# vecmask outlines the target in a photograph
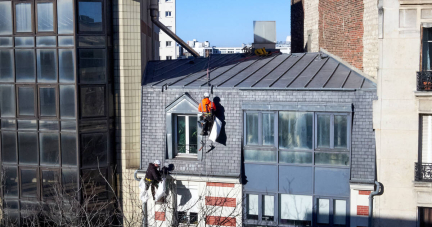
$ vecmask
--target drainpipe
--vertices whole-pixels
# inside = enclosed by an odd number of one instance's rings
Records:
[[[381,183],[377,181],[375,181],[376,189],[371,194],[370,192],[369,199],[369,209],[368,226],[371,227],[372,227],[373,223],[373,197],[376,195],[380,195],[381,187]]]
[[[158,20],[159,16],[158,14],[159,10],[158,5],[158,0],[151,0],[150,8],[151,14],[151,18],[152,22],[165,32],[165,33],[173,39],[178,43],[196,58],[200,57],[200,55],[192,48],[187,44],[179,37],[164,25]]]

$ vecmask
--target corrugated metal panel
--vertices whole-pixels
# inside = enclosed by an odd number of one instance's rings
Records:
[[[254,74],[236,86],[241,87],[250,87],[275,69],[289,57],[289,55],[278,55],[275,59],[269,62],[269,63],[259,70]]]
[[[283,88],[286,87],[310,65],[315,59],[318,55],[319,54],[313,53],[315,54],[307,53],[302,59],[301,61],[300,61],[296,64],[286,73],[277,81],[271,87],[279,88]]]

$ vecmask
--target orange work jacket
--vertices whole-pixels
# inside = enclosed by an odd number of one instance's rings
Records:
[[[199,105],[198,109],[200,112],[207,113],[211,113],[211,110],[216,110],[216,108],[213,102],[210,101],[209,98],[204,98]]]

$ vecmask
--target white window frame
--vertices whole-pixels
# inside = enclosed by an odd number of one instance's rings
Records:
[[[175,154],[176,157],[192,157],[196,158],[197,154],[193,153],[190,153],[190,149],[189,144],[190,146],[189,135],[189,127],[188,127],[190,122],[189,117],[196,117],[196,115],[191,115],[181,114],[177,114],[179,115],[175,115],[174,122],[174,130],[173,135],[174,133]],[[186,141],[186,153],[178,153],[178,147],[177,149],[178,140],[177,129],[178,121],[178,117],[180,116],[185,116],[185,125],[186,133],[185,131]],[[197,149],[198,151],[198,141],[196,141]],[[199,131],[197,127],[197,134],[198,132]]]
[[[173,47],[172,42],[173,41],[166,41],[166,47]],[[169,45],[168,46],[168,44],[169,44]]]

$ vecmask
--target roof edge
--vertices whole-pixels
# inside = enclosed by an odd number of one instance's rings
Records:
[[[376,85],[377,84],[377,80],[368,75],[354,66],[349,63],[338,56],[331,53],[327,50],[323,48],[320,48],[320,51],[328,55],[338,61],[344,65],[367,79],[371,81]]]

